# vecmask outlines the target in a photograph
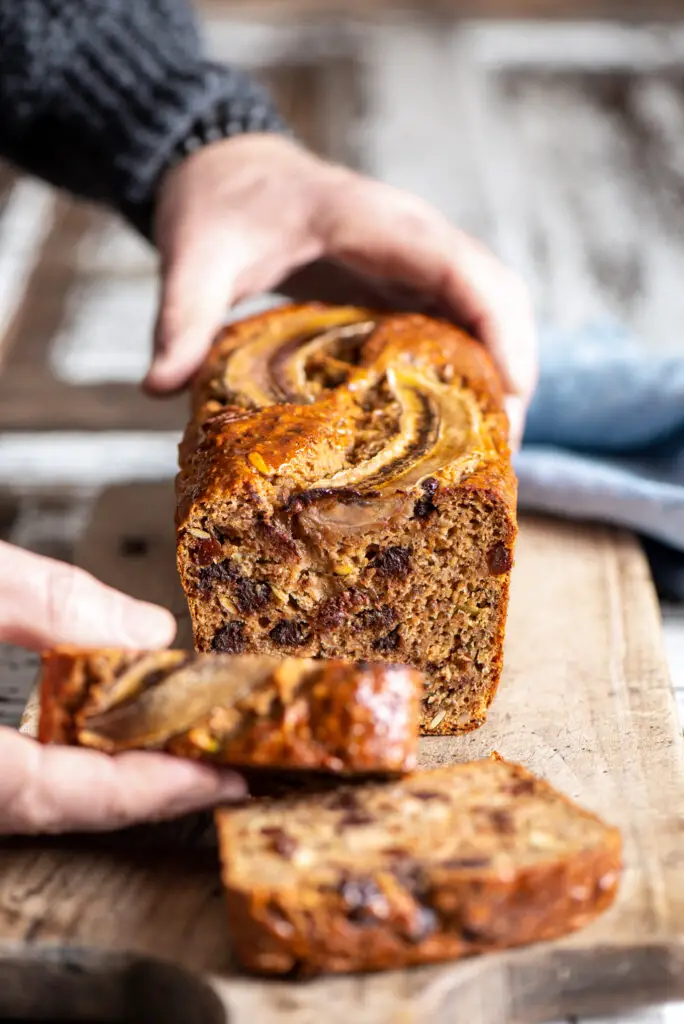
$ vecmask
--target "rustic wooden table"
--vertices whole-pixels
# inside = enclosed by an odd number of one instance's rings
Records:
[[[215,55],[248,65],[271,84],[303,137],[316,149],[426,196],[464,228],[484,238],[531,282],[542,322],[578,327],[603,317],[618,317],[650,348],[684,346],[679,326],[684,320],[684,87],[684,28],[674,25],[662,30],[580,24],[457,23],[436,15],[428,21],[397,18],[363,25],[336,19],[272,23],[213,19],[206,28]],[[41,185],[3,172],[0,185],[0,536],[57,557],[72,559],[96,501],[119,482],[168,479],[174,473],[177,436],[185,415],[183,400],[155,404],[141,397],[134,385],[146,366],[155,299],[155,259],[109,216],[56,197]],[[0,667],[0,722],[17,722],[32,679],[34,660],[18,650],[3,648]],[[665,640],[680,710],[684,717],[684,609],[665,608]],[[684,1022],[684,1008],[673,1007],[633,1018],[641,1024]]]

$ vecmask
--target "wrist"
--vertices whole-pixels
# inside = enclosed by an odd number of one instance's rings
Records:
[[[158,184],[152,237],[163,257],[176,243],[179,226],[218,215],[231,194],[249,193],[249,206],[255,189],[267,198],[274,190],[287,199],[286,208],[294,237],[318,237],[317,225],[324,207],[328,181],[332,168],[321,158],[305,149],[285,133],[260,131],[222,139],[202,145],[168,168]]]
[[[170,155],[165,171],[169,171],[189,157],[210,145],[245,135],[272,135],[292,138],[292,133],[274,112],[269,103],[256,101],[250,104],[230,101],[224,98],[200,114],[192,123],[187,133],[177,141]]]
[[[149,140],[155,136],[154,157],[150,162],[146,185],[139,171],[132,200],[122,211],[140,232],[150,239],[157,205],[164,182],[172,171],[193,155],[220,142],[254,133],[288,135],[288,129],[264,88],[238,69],[205,63],[198,66],[188,82],[173,79],[166,89],[170,92],[167,102],[158,109],[156,117],[159,122]]]

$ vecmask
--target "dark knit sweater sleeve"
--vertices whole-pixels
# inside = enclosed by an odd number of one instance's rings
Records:
[[[281,131],[286,130],[266,91],[241,70],[210,63],[204,58],[199,34],[187,0],[0,0],[0,155],[54,185],[115,208],[149,237],[157,185],[168,165],[203,143],[250,131]]]

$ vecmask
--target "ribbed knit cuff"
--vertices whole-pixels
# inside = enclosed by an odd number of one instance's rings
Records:
[[[167,168],[195,148],[213,141],[250,131],[287,131],[266,90],[241,70],[205,62],[190,8],[173,0],[131,0],[122,4],[83,0],[71,10],[78,12],[60,23],[66,33],[71,19],[81,38],[71,51],[71,59],[63,70],[60,90],[73,135],[75,129],[85,133],[84,145],[100,168],[99,197],[113,205],[144,235],[150,238],[158,182]]]
[[[166,172],[202,147],[225,139],[251,132],[275,132],[291,136],[291,131],[279,115],[267,91],[238,69],[205,64],[193,90],[184,85],[175,102],[164,110],[156,108],[154,121],[149,123],[143,149],[140,136],[132,154],[133,160],[121,161],[124,180],[119,206],[122,213],[142,234],[150,239],[159,182]]]

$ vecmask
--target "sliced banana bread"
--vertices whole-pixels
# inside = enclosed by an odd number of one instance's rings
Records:
[[[585,925],[614,901],[621,864],[620,834],[518,766],[491,760],[424,771],[396,782],[342,788],[330,793],[254,802],[243,808],[216,812],[232,939],[237,957],[247,969],[266,973],[368,971],[448,959],[556,937]]]
[[[196,383],[192,418],[182,445],[177,489],[178,567],[190,608],[197,650],[409,663],[425,671],[428,682],[421,718],[425,733],[456,733],[480,726],[498,685],[515,534],[516,482],[511,466],[500,382],[484,348],[452,325],[415,315],[382,316],[355,309],[310,305],[281,308],[232,326],[221,335]]]
[[[39,740],[87,746],[112,753],[129,749],[163,749],[176,755],[246,768],[318,771],[339,774],[403,773],[415,767],[422,682],[419,672],[401,666],[327,663],[288,658],[281,661],[264,656],[195,656],[179,651],[134,652],[119,650],[84,650],[64,646],[43,655]]]

